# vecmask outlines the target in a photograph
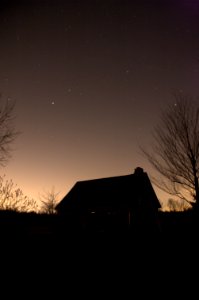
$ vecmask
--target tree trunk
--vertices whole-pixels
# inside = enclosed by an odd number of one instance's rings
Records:
[[[195,170],[194,175],[194,179],[195,193],[195,203],[194,207],[199,211],[199,184],[197,175],[195,169],[194,172]]]

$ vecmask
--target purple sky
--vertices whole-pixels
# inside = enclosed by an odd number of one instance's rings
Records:
[[[4,99],[10,98],[16,101],[16,128],[22,132],[14,144],[13,157],[1,172],[10,178],[22,188],[25,194],[38,198],[39,194],[49,190],[54,186],[56,191],[60,191],[60,199],[79,180],[130,174],[139,165],[150,175],[153,171],[146,160],[140,155],[139,144],[150,146],[152,139],[151,133],[160,116],[160,112],[169,102],[174,101],[172,94],[174,90],[183,92],[198,97],[199,57],[199,1],[127,1],[123,0],[63,1],[38,1],[0,1],[0,91]],[[166,197],[156,189],[160,201]]]

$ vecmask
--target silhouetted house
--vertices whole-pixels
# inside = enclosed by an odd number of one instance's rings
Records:
[[[131,227],[136,230],[140,230],[157,229],[157,217],[158,211],[161,206],[146,172],[144,172],[142,168],[139,167],[135,169],[134,174],[114,177],[89,180],[77,182],[74,186],[58,205],[57,204],[56,211],[68,220],[73,220],[74,223],[82,228],[97,230],[116,229],[122,229]]]

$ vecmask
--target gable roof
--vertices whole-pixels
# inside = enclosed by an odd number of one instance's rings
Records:
[[[95,179],[77,182],[69,192],[62,200],[57,206],[56,209],[59,212],[63,212],[67,210],[80,209],[113,208],[132,208],[140,206],[140,205],[149,208],[149,207],[157,209],[161,207],[161,206],[152,186],[148,176],[146,172],[144,172],[142,168],[138,167],[133,174],[111,177]]]

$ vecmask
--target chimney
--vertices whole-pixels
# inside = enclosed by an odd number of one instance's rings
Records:
[[[137,175],[142,175],[144,173],[143,169],[144,168],[139,167],[135,168],[134,174]]]

